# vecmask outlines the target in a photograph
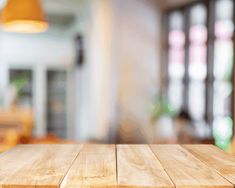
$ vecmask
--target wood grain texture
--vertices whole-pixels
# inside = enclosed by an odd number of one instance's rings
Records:
[[[22,168],[26,163],[27,165],[27,158],[31,155],[32,155],[30,147],[23,152],[21,151],[25,149],[25,147],[23,146],[17,146],[17,147],[13,149],[3,153],[0,156],[0,188],[4,185],[4,181],[12,175],[17,171]]]
[[[60,187],[60,184],[79,152],[83,145],[25,145],[23,146],[18,146],[14,149],[2,155],[0,159],[0,163],[7,161],[8,165],[0,165],[0,180],[3,175],[4,177],[0,184],[3,188],[16,188],[21,187],[27,188],[36,187],[49,188]]]
[[[61,184],[61,188],[70,188],[91,187],[116,187],[116,160],[115,145],[85,145],[74,162],[71,168]]]
[[[162,167],[160,163],[154,155],[148,145],[117,145],[117,161],[118,179],[118,183],[119,187],[170,187],[174,187],[174,186],[170,179]]]
[[[176,186],[180,188],[183,187],[201,187],[199,188],[208,187],[224,187],[222,188],[229,187],[233,187],[233,185],[226,180],[221,176],[214,170],[213,170],[203,163],[189,152],[180,146],[178,145],[151,145],[152,150],[160,161],[167,173],[170,177]]]
[[[235,177],[235,158],[229,155],[212,145],[149,145],[116,145],[99,145],[21,145],[0,155],[0,188],[75,188],[81,188],[128,187],[137,188],[137,187],[186,188],[186,187],[201,188],[205,187],[226,188],[234,187]]]
[[[224,177],[228,180],[235,185],[235,157],[224,152],[215,146],[211,145],[183,145],[183,147],[187,149],[189,151],[195,156],[207,165],[213,169],[215,169]]]

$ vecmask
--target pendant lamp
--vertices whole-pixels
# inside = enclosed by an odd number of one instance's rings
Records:
[[[12,32],[29,33],[38,33],[46,31],[48,27],[48,23],[45,19],[43,11],[39,0],[8,0],[8,1],[5,7],[3,8],[1,17],[2,25],[4,31]]]

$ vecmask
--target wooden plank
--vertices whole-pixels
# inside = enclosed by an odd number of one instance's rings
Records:
[[[3,182],[6,181],[7,178],[13,174],[19,169],[27,163],[27,160],[26,160],[31,154],[31,150],[25,150],[25,152],[21,152],[24,147],[22,146],[18,146],[13,149],[3,153],[0,156],[0,188],[2,188]]]
[[[4,179],[0,181],[0,185],[4,188],[15,188],[22,187],[27,188],[40,187],[44,188],[51,187],[49,188],[59,187],[61,182],[81,149],[82,145],[24,145],[18,146],[11,151],[0,157],[0,164],[3,163],[0,168],[0,179]],[[3,162],[7,161],[7,165]]]
[[[228,180],[235,185],[235,157],[228,154],[221,150],[215,146],[211,145],[183,145],[183,147],[187,149],[189,151],[196,157],[213,169],[215,169],[224,177]]]
[[[61,188],[67,188],[90,187],[100,187],[98,188],[107,187],[116,187],[116,160],[115,145],[85,145],[79,154],[74,163],[61,184]]]
[[[221,176],[214,170],[213,170],[203,163],[189,152],[180,146],[178,145],[150,145],[153,151],[163,166],[167,173],[170,177],[176,186],[180,188],[183,187],[201,187],[199,188],[208,187],[224,187],[222,188],[229,187],[233,187],[233,185],[226,180]]]
[[[121,187],[166,187],[170,188],[174,187],[174,186],[170,179],[167,175],[160,163],[154,155],[148,145],[117,145],[117,158],[118,180],[118,186]]]

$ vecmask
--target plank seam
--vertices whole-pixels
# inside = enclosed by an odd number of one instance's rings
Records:
[[[176,188],[176,185],[173,180],[167,172],[162,163],[155,153],[153,151],[151,147],[152,146],[148,144],[148,146],[153,154],[154,154],[155,158],[158,160],[162,167],[167,176],[168,176],[170,180],[173,184],[175,188]]]
[[[62,177],[58,187],[60,188],[61,186],[61,185],[65,179],[65,178],[68,174],[70,170],[78,156],[81,152],[84,147],[84,145],[83,143],[80,149],[74,159],[73,159],[71,164],[63,177]]]
[[[116,185],[118,188],[118,157],[117,154],[118,156],[117,151],[117,146],[115,143],[115,152],[116,166]]]
[[[232,186],[233,184],[233,188],[235,186],[232,182],[225,177],[216,169],[211,167],[206,163],[200,159],[198,158],[196,158],[198,157],[184,146],[185,145],[180,144],[180,148],[181,147],[191,154],[197,159],[204,164],[210,169],[214,171],[225,180],[228,181]]]

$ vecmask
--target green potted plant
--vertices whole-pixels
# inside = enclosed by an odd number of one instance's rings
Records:
[[[155,138],[159,140],[164,140],[170,138],[171,140],[175,140],[175,133],[173,123],[173,117],[177,114],[177,110],[174,107],[166,98],[161,95],[156,95],[152,104],[151,113],[151,121],[152,123],[155,127]]]
[[[17,103],[19,99],[23,94],[23,89],[24,87],[29,81],[26,75],[25,76],[24,74],[20,76],[11,81],[11,82],[7,89],[4,100],[4,107],[7,108],[13,108],[17,106]]]

